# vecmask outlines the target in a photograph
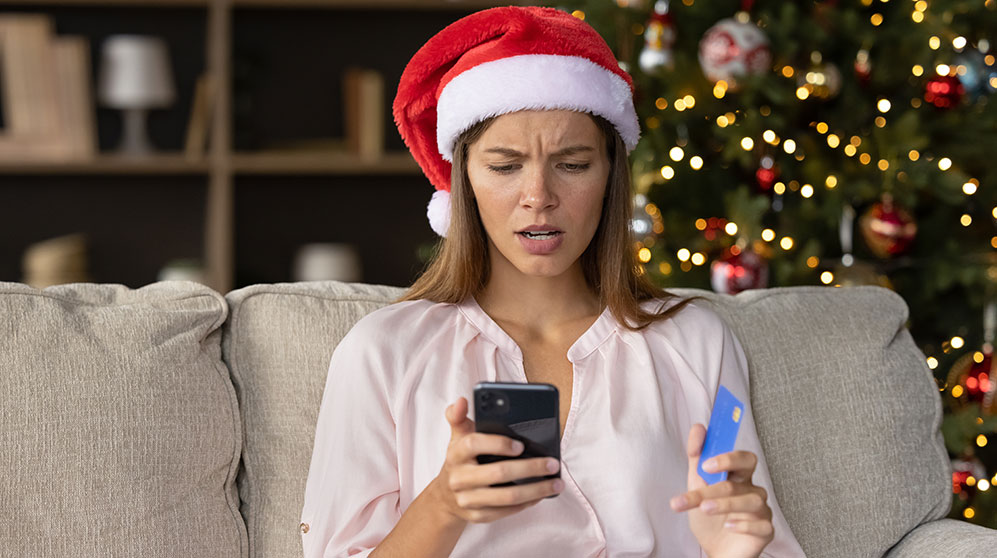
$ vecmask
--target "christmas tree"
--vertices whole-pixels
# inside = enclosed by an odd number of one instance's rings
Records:
[[[873,0],[798,2],[775,0],[591,0],[551,4],[582,18],[602,34],[635,81],[637,110],[644,135],[631,157],[638,202],[633,223],[643,269],[662,287],[692,286],[733,293],[749,288],[797,285],[880,285],[897,291],[910,307],[909,328],[935,375],[946,411],[942,429],[954,465],[952,517],[997,528],[997,440],[996,361],[993,357],[997,271],[997,100],[997,76],[992,35],[997,29],[997,0]]]

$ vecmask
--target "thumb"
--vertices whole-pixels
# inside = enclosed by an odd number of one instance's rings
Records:
[[[445,416],[451,428],[451,440],[471,433],[475,430],[474,422],[467,417],[468,407],[467,401],[464,397],[460,397],[452,404],[446,408]]]
[[[700,423],[696,423],[690,429],[687,447],[687,454],[689,459],[688,474],[688,489],[699,488],[706,485],[704,480],[698,475],[698,461],[701,454],[706,434],[706,427]]]

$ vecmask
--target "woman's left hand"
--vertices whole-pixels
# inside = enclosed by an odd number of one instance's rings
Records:
[[[757,464],[757,455],[748,451],[735,451],[719,455],[704,464],[704,469],[709,472],[728,471],[728,479],[710,486],[697,473],[698,462],[707,429],[701,424],[694,424],[690,431],[687,451],[689,459],[687,492],[672,499],[671,503],[672,509],[678,512],[689,511],[690,528],[709,558],[757,558],[761,552],[774,538],[771,510],[767,504],[767,494],[764,488],[752,484],[751,480]],[[709,467],[710,461],[716,461],[714,468]]]

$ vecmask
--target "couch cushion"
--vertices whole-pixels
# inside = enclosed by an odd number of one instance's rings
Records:
[[[745,349],[751,376],[751,403],[779,502],[790,526],[809,557],[878,557],[919,523],[946,515],[951,500],[949,464],[938,427],[941,419],[940,397],[925,360],[906,330],[907,306],[897,294],[878,287],[792,287],[750,291],[733,296],[695,289],[672,289],[680,296],[699,295],[729,323]],[[223,349],[237,385],[247,434],[240,488],[253,556],[298,557],[301,552],[298,525],[317,418],[330,357],[336,344],[360,317],[400,296],[401,289],[327,282],[252,286],[227,295],[232,312]]]
[[[939,428],[942,412],[939,391],[924,357],[905,328],[909,309],[900,295],[880,287],[793,287],[746,291],[736,296],[689,289],[672,289],[676,295],[704,295],[741,340],[750,367],[751,397],[757,428],[779,502],[787,520],[809,558],[880,557],[909,531],[921,523],[946,516],[951,503],[951,477],[949,460]]]
[[[39,290],[17,283],[0,283],[0,344],[4,387],[0,392],[0,555],[42,557],[166,557],[244,558],[248,553],[244,523],[239,513],[234,482],[242,443],[235,392],[220,356],[221,325],[228,311],[220,294],[195,283],[167,282],[132,290],[122,285],[70,284]]]
[[[330,359],[335,347],[356,321],[368,313],[397,299],[404,291],[398,288],[328,281],[254,285],[226,294],[231,314],[225,326],[223,352],[238,393],[245,433],[243,463],[238,482],[243,514],[248,528],[250,556],[270,558],[300,558],[303,552],[298,527],[319,409]]]

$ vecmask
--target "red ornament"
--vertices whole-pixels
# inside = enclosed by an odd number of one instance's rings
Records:
[[[968,459],[956,459],[952,461],[952,491],[963,501],[967,501],[975,494],[977,482],[981,479],[985,479],[987,475],[986,469],[980,461],[974,457]],[[968,481],[970,477],[974,478],[972,482]]]
[[[714,291],[724,294],[736,294],[745,290],[763,288],[767,287],[768,271],[768,265],[758,254],[749,249],[740,249],[736,246],[732,246],[721,258],[713,262],[711,266],[711,283]]]
[[[704,231],[704,238],[709,241],[712,241],[716,239],[718,234],[724,232],[727,223],[727,219],[715,217],[710,217],[707,221],[707,225]]]
[[[871,76],[871,65],[868,49],[860,49],[857,54],[854,64],[855,75],[859,83],[864,86],[869,84]]]
[[[892,198],[889,194],[883,194],[882,201],[873,205],[859,220],[859,227],[864,239],[872,252],[880,258],[886,258],[903,253],[908,249],[915,237],[917,229],[916,223],[907,211],[894,204]]]
[[[766,156],[762,158],[759,169],[756,172],[756,179],[760,188],[765,192],[769,191],[779,176],[779,170],[770,156]]]
[[[928,80],[925,86],[924,100],[939,108],[951,108],[960,102],[964,95],[965,91],[964,86],[956,76],[940,76],[936,76]]]
[[[977,363],[977,352],[968,353],[960,357],[953,365],[949,372],[947,384],[951,388],[957,385],[964,386],[964,392],[969,401],[982,403],[989,394],[992,399],[992,394],[995,388],[997,380],[997,369],[992,347],[986,345],[983,351],[978,352],[983,356]]]

